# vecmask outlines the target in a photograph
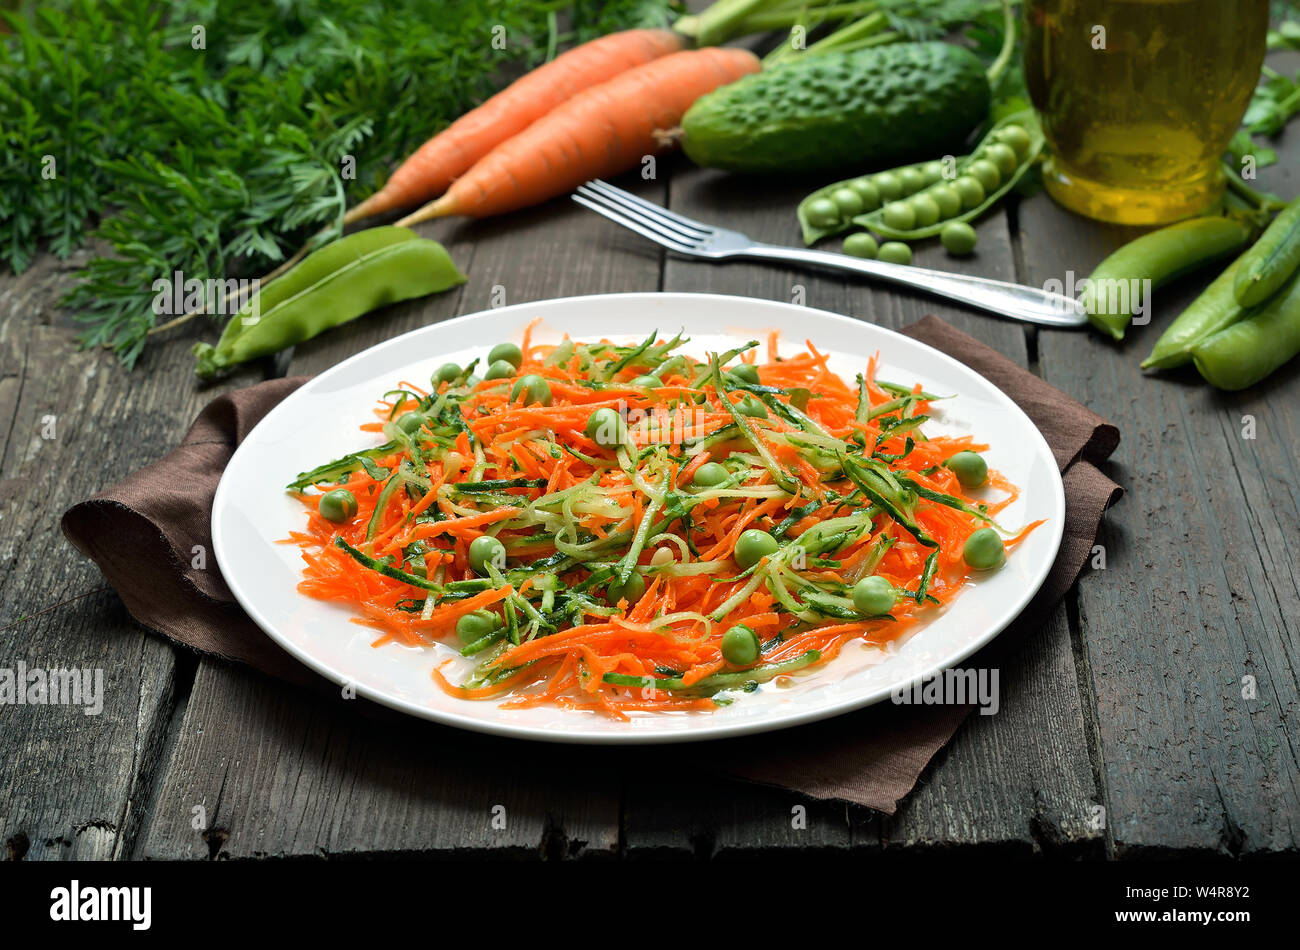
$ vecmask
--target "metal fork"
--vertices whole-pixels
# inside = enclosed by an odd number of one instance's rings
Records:
[[[756,242],[740,232],[711,226],[660,207],[601,180],[592,180],[577,188],[572,200],[674,252],[687,256],[716,260],[742,258],[789,262],[843,270],[875,277],[977,307],[1008,318],[1056,327],[1082,327],[1088,322],[1082,304],[1069,296],[1002,281],[887,263],[823,251]]]

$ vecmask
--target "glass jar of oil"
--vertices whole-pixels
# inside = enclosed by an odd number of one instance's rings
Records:
[[[1157,224],[1205,211],[1223,192],[1220,158],[1241,120],[1260,75],[1269,15],[1269,0],[1026,0],[1025,76],[1052,153],[1044,172],[1047,190],[1061,205],[1087,216],[1124,224]]]

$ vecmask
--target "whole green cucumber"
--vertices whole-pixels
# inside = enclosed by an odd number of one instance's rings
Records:
[[[699,165],[753,173],[785,173],[895,164],[913,157],[929,157],[959,148],[970,132],[987,117],[991,93],[982,62],[966,48],[939,41],[890,45],[839,53],[812,54],[724,86],[696,101],[683,118],[684,150]]]
[[[1204,379],[1218,388],[1231,391],[1243,389],[1255,384],[1300,353],[1300,275],[1294,275],[1288,284],[1249,317],[1222,330],[1197,345],[1192,354],[1196,367]]]
[[[1234,287],[1239,268],[1244,256],[1235,261],[1198,296],[1170,325],[1155,344],[1150,355],[1140,364],[1143,369],[1169,369],[1190,363],[1196,345],[1221,330],[1244,318],[1247,311],[1235,298]]]
[[[1252,306],[1262,303],[1275,293],[1300,266],[1300,198],[1296,198],[1277,216],[1254,246],[1244,255],[1237,273],[1234,291],[1237,300],[1244,306]]]

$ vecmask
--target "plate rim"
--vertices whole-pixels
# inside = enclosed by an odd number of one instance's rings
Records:
[[[994,640],[1020,616],[1045,583],[1061,549],[1066,511],[1062,473],[1046,438],[1021,407],[983,374],[927,343],[880,324],[836,312],[772,299],[730,294],[666,291],[638,291],[572,295],[528,301],[477,311],[423,325],[371,345],[316,374],[278,403],[251,428],[229,458],[215,492],[209,518],[216,564],[238,604],[263,633],[298,662],[337,685],[353,687],[357,696],[415,717],[441,725],[494,736],[563,744],[630,745],[709,741],[783,730],[847,714],[881,702],[904,684],[896,684],[824,707],[752,721],[723,723],[667,732],[606,732],[560,731],[538,726],[504,723],[423,706],[361,684],[275,630],[275,624],[269,621],[225,567],[228,562],[217,520],[230,487],[229,476],[241,454],[248,450],[259,427],[292,408],[297,398],[379,349],[430,331],[493,316],[498,319],[514,311],[597,299],[698,300],[764,305],[791,312],[811,313],[858,328],[864,324],[926,350],[946,364],[984,380],[1039,440],[1037,447],[1048,459],[1059,517],[1054,519],[1051,553],[1033,583],[1025,586],[1013,610],[975,639],[929,664],[908,683],[915,684],[957,665]]]

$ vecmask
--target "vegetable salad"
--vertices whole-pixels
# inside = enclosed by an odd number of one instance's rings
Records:
[[[346,604],[380,633],[375,643],[452,644],[478,665],[462,683],[434,670],[437,686],[465,699],[497,698],[505,708],[549,704],[625,717],[640,712],[717,708],[770,681],[826,663],[854,639],[878,644],[897,639],[956,595],[974,572],[995,570],[1036,523],[1010,537],[993,519],[1017,498],[1017,488],[988,466],[974,437],[926,437],[925,426],[937,394],[877,379],[874,357],[852,384],[835,375],[811,341],[798,355],[781,356],[774,333],[762,355],[757,341],[700,360],[680,352],[687,339],[652,336],[637,345],[565,340],[557,345],[501,344],[467,366],[444,364],[425,387],[405,382],[379,400],[376,420],[362,426],[378,444],[301,474],[288,488],[305,507],[306,526],[288,539],[302,548],[305,595]]]

